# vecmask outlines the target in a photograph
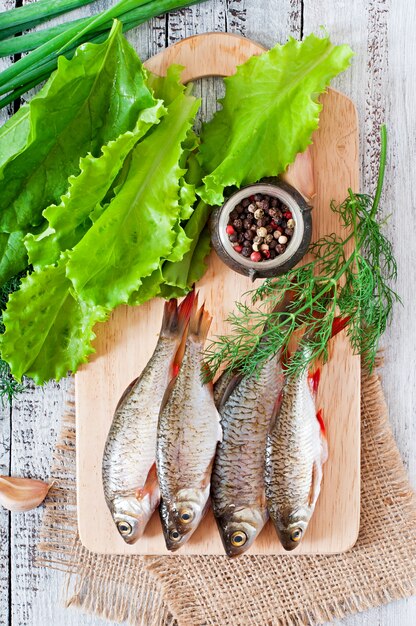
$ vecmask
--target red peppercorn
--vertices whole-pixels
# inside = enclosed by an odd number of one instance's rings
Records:
[[[251,261],[255,262],[259,262],[261,260],[262,256],[260,252],[253,252],[250,257]]]
[[[262,253],[263,258],[268,259],[269,259],[271,255],[269,250],[263,250]]]
[[[249,200],[252,202],[254,202],[255,198],[254,194],[253,196],[252,194],[250,197],[249,195]]]
[[[232,225],[228,224],[230,225],[227,225],[226,229],[226,233],[229,235],[231,235],[235,233],[235,230]]]
[[[235,245],[234,248],[235,251],[239,253],[241,253],[243,248],[241,245]]]
[[[287,220],[290,219],[292,219],[292,213],[289,211],[285,212],[284,211],[283,215]]]
[[[277,227],[278,229],[278,225],[273,219],[270,224],[270,225],[274,231]]]

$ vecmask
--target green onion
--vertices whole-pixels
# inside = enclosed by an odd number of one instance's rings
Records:
[[[66,58],[72,57],[78,45],[87,41],[99,43],[105,40],[112,25],[113,18],[117,18],[122,22],[124,31],[129,30],[162,13],[199,3],[202,0],[122,0],[114,6],[95,16],[75,20],[59,27],[43,30],[38,33],[31,33],[14,39],[18,42],[29,37],[29,46],[38,45],[31,52],[0,73],[0,95],[9,94],[4,98],[0,100],[0,108],[12,101],[47,78],[56,69],[58,56],[64,49]],[[10,39],[4,42],[4,46],[8,46],[6,54],[10,54],[12,43]],[[18,49],[22,50],[23,43],[17,43]],[[6,50],[3,46],[2,54]]]
[[[51,39],[65,31],[68,27],[68,23],[64,23],[39,31],[34,31],[18,37],[10,37],[0,42],[0,57],[4,57],[22,53],[28,52],[38,47],[45,42],[46,39]],[[73,20],[72,24],[78,23],[81,27],[85,21],[85,18],[80,18],[77,20]]]
[[[38,0],[37,2],[20,7],[8,10],[0,13],[0,39],[4,39],[24,30],[30,29],[39,24],[61,14],[91,3],[95,0]]]

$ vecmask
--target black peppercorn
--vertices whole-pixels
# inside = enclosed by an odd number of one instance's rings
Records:
[[[232,243],[236,243],[238,239],[237,233],[236,235],[235,233],[230,235],[229,236],[229,241]]]
[[[234,210],[230,212],[229,218],[230,220],[234,220],[238,218],[239,217],[239,213],[234,209]]]
[[[246,240],[251,241],[254,239],[255,235],[255,231],[250,230],[246,230],[244,233],[244,236]]]
[[[245,229],[249,229],[251,226],[253,222],[253,220],[249,220],[247,217],[243,222],[243,226]]]
[[[263,198],[262,194],[255,194],[254,196],[254,200],[257,202],[261,201]]]
[[[249,257],[251,254],[252,250],[251,246],[249,247],[243,247],[242,251],[242,255],[245,257]]]
[[[277,244],[275,249],[277,254],[283,254],[286,250],[286,245],[284,244]]]
[[[243,226],[243,222],[242,220],[238,218],[239,219],[235,219],[232,224],[237,231],[238,231],[242,230]]]
[[[250,202],[251,201],[247,198],[245,199],[241,202],[242,208],[243,206],[245,208],[249,206]]]
[[[238,232],[237,239],[238,243],[243,243],[245,239],[244,235],[241,231],[239,234]]]

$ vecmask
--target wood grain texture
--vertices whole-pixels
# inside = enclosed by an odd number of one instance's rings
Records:
[[[351,68],[335,81],[334,85],[353,98],[358,110],[360,129],[361,189],[373,194],[375,188],[378,163],[379,139],[379,125],[385,121],[388,131],[388,157],[384,190],[381,203],[380,217],[391,215],[385,226],[385,231],[393,243],[398,265],[398,279],[396,287],[403,300],[403,306],[395,308],[393,322],[382,340],[384,352],[383,384],[394,434],[412,484],[416,489],[416,423],[415,416],[416,396],[416,330],[414,322],[414,294],[416,290],[416,278],[412,269],[416,254],[414,233],[416,229],[416,192],[412,182],[416,174],[416,117],[414,113],[414,104],[416,97],[416,41],[413,27],[416,21],[416,5],[405,0],[369,0],[365,2],[344,0],[323,0],[323,2],[308,1],[304,3],[304,32],[317,31],[323,23],[335,43],[349,42],[355,52]],[[335,622],[349,626],[410,626],[416,623],[416,597]]]
[[[76,376],[78,511],[79,529],[82,542],[93,552],[127,554],[167,554],[156,513],[141,540],[132,546],[126,545],[116,530],[104,500],[101,473],[102,452],[115,408],[123,391],[140,373],[152,354],[159,331],[163,302],[155,300],[143,306],[135,308],[122,307],[113,314],[108,324],[98,326],[95,356],[91,363],[81,369]],[[327,553],[344,551],[354,544],[358,534],[359,516],[359,418],[359,359],[353,356],[344,336],[333,339],[331,362],[324,368],[318,404],[324,408],[327,421],[330,456],[324,472],[324,482],[315,514],[299,551],[303,553]],[[358,128],[355,108],[351,101],[341,94],[331,91],[324,97],[319,131],[314,136],[312,155],[315,195],[314,202],[314,238],[318,238],[329,232],[341,233],[339,221],[329,208],[330,200],[342,201],[347,187],[358,185]],[[264,49],[249,40],[233,34],[212,33],[188,38],[150,59],[145,65],[155,73],[164,74],[169,65],[176,62],[185,67],[183,75],[184,82],[213,74],[222,76],[234,73],[237,65]],[[212,336],[227,333],[229,328],[224,321],[234,305],[251,286],[250,280],[231,271],[212,252],[207,273],[198,286],[206,300],[208,310],[214,313]],[[181,550],[182,554],[223,554],[223,548],[211,513],[202,523],[191,539]],[[272,525],[268,524],[249,552],[255,554],[283,552]]]
[[[361,188],[371,191],[374,183],[368,163],[375,163],[370,146],[377,146],[377,129],[371,130],[368,109],[381,102],[389,128],[390,154],[387,169],[387,183],[382,202],[387,214],[394,212],[387,226],[394,242],[399,265],[399,288],[405,307],[396,309],[393,324],[384,339],[385,353],[384,386],[391,411],[391,422],[412,483],[416,488],[416,427],[413,416],[416,397],[416,372],[414,367],[416,347],[416,332],[413,320],[413,295],[416,291],[416,276],[411,269],[416,250],[414,239],[416,213],[412,210],[415,204],[414,186],[408,183],[416,178],[416,118],[414,114],[414,103],[416,99],[416,40],[414,36],[416,5],[406,0],[384,2],[369,0],[256,0],[228,1],[208,0],[197,23],[195,16],[184,18],[179,11],[174,17],[176,36],[188,35],[215,30],[240,32],[266,46],[285,41],[290,34],[300,39],[302,33],[317,32],[323,24],[336,43],[350,42],[356,54],[351,69],[340,76],[333,84],[353,99],[359,111],[362,170]],[[14,626],[42,626],[52,623],[56,626],[103,626],[109,622],[76,611],[63,609],[61,597],[62,574],[42,569],[35,590],[29,576],[24,579],[28,589],[11,590],[10,605],[30,603],[27,621]],[[339,626],[413,626],[416,620],[416,598],[395,603],[335,622]],[[164,16],[131,32],[127,36],[144,60],[164,47],[170,34]],[[0,423],[0,452],[6,469],[14,450],[9,450],[9,418],[2,415]],[[7,576],[5,586],[0,582],[0,625],[10,626]],[[48,386],[44,403],[53,406],[62,400],[61,386]],[[49,411],[41,417],[53,430],[59,428],[59,415],[54,411]],[[4,550],[0,549],[0,571],[8,571],[7,540]],[[25,455],[36,455],[38,442],[27,442]],[[0,0],[0,9],[5,10],[15,4],[10,0]],[[4,521],[0,520],[1,537],[8,536]],[[45,455],[50,457],[54,442],[51,438]],[[21,567],[29,568],[29,557],[21,560]],[[219,18],[218,7],[223,4],[224,16]],[[4,111],[0,110],[0,122],[6,118]],[[35,389],[33,395],[43,394],[43,390]],[[201,81],[209,87],[209,78]],[[22,427],[19,421],[13,428]],[[24,549],[28,551],[32,548],[27,544]],[[402,220],[401,211],[407,214]],[[104,0],[99,4],[110,4]]]
[[[9,618],[10,602],[9,594],[11,590],[10,585],[10,560],[9,556],[10,542],[10,515],[8,511],[0,507],[0,625],[2,622],[2,618]],[[10,469],[11,449],[10,440],[11,412],[8,406],[0,404],[0,475],[10,475]]]

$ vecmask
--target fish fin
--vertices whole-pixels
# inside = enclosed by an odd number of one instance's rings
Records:
[[[243,378],[243,374],[239,373],[233,376],[226,387],[223,393],[218,409],[220,411],[227,401],[232,393],[240,383]]]
[[[197,310],[197,304],[194,303],[189,323],[189,329],[188,334],[195,340],[203,344],[207,336],[211,324],[212,318],[208,311],[205,310],[205,306],[204,304]]]
[[[318,421],[320,426],[321,441],[322,447],[322,456],[321,454],[322,463],[326,462],[328,458],[328,447],[326,429],[325,424],[323,418],[323,413],[322,409],[319,409],[316,415]]]
[[[284,371],[286,370],[289,362],[291,358],[291,351],[287,348],[282,350],[282,351],[280,359],[283,372]]]
[[[315,506],[317,500],[319,495],[322,477],[322,469],[315,461],[313,464],[312,470],[311,485],[308,498],[308,506],[311,507]]]
[[[350,321],[350,316],[344,317],[346,318],[340,318],[342,317],[339,316],[335,317],[332,324],[331,337],[332,338],[338,334],[340,332],[347,326]]]
[[[171,299],[165,303],[161,331],[161,336],[182,336],[190,317],[194,301],[196,297],[193,289],[186,297],[178,307],[177,299]]]
[[[308,374],[308,379],[311,387],[312,393],[316,396],[318,391],[321,377],[321,370],[319,366],[314,372]]]
[[[275,425],[276,421],[276,420],[280,412],[281,407],[283,399],[284,392],[284,388],[282,387],[276,399],[273,409],[270,421],[269,428],[269,434],[273,429]]]
[[[177,375],[170,380],[170,381],[165,391],[161,404],[159,412],[159,416],[161,414],[165,407],[167,403],[175,383],[177,379]],[[179,365],[178,370],[179,372],[180,367]]]
[[[317,419],[320,427],[321,432],[324,437],[326,437],[326,429],[325,424],[323,418],[323,410],[321,409],[319,409],[316,414]]]
[[[156,463],[154,462],[150,468],[148,473],[144,487],[137,489],[135,496],[139,500],[143,499],[147,495],[152,493],[158,486],[158,480],[157,476]]]
[[[188,322],[183,333],[182,338],[174,358],[172,365],[172,376],[175,377],[178,375],[183,358],[185,350],[189,321]]]

